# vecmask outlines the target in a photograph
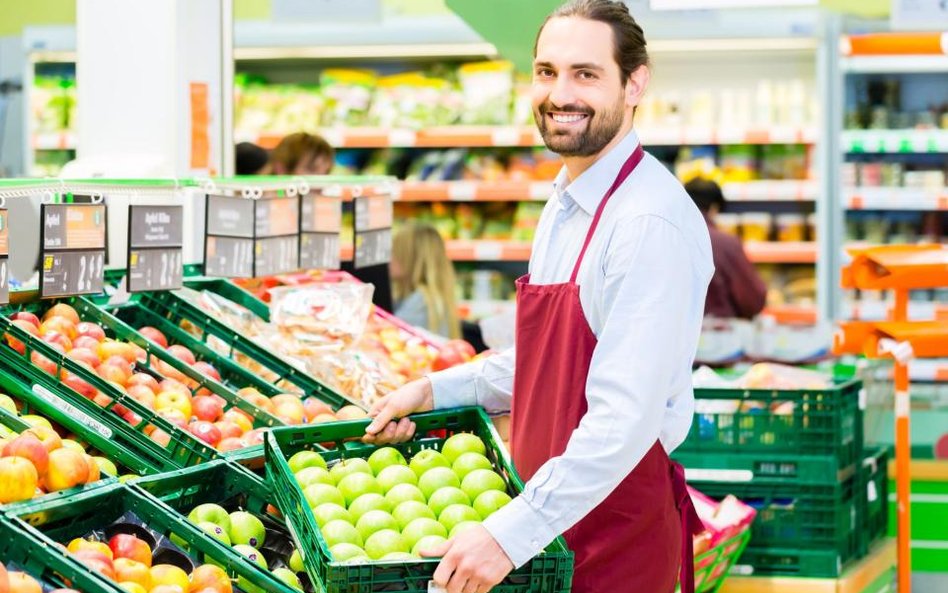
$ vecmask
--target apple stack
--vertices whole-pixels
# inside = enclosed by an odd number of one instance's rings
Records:
[[[355,443],[364,432],[367,422],[349,422],[328,426],[276,429],[267,435],[266,451],[267,477],[272,483],[277,505],[300,540],[303,565],[311,577],[322,581],[328,593],[376,590],[399,583],[399,590],[424,592],[438,562],[433,556],[445,541],[479,524],[512,500],[521,485],[486,414],[479,407],[415,415],[418,438],[398,446],[375,447]],[[571,556],[559,538],[537,559],[513,574],[507,583],[511,592],[554,592],[571,578]],[[540,589],[518,588],[519,576],[545,574]],[[334,445],[333,449],[314,450],[318,446]]]

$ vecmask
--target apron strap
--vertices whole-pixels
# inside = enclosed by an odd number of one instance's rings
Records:
[[[644,155],[644,151],[640,143],[624,163],[610,188],[600,202],[586,235],[582,248],[573,269],[569,282],[575,284],[582,261],[600,220],[605,207],[607,203],[614,193],[624,182],[640,162]]]
[[[692,499],[688,493],[683,466],[672,461],[672,483],[676,506],[680,512],[682,535],[682,547],[680,573],[680,587],[681,593],[695,593],[693,536],[702,532],[704,527],[694,508]]]

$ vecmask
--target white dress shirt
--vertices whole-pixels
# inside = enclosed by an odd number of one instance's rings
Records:
[[[609,200],[578,273],[581,307],[597,340],[586,382],[587,412],[570,438],[565,452],[542,465],[517,498],[483,522],[516,566],[521,566],[600,504],[636,466],[658,438],[669,453],[683,441],[690,428],[694,407],[691,372],[702,322],[706,290],[713,273],[711,247],[706,222],[676,178],[649,153]],[[596,210],[622,165],[640,141],[632,131],[616,146],[570,184],[564,168],[554,183],[554,196],[548,201],[538,225],[529,266],[532,284],[567,283]],[[493,357],[430,375],[436,408],[479,404],[492,413],[510,409],[515,361],[514,348]],[[531,430],[528,418],[522,429]]]

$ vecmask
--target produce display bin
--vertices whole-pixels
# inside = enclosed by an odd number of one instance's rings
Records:
[[[875,542],[886,536],[889,520],[889,490],[888,467],[889,453],[887,448],[878,448],[868,452],[860,470],[858,500],[861,519],[859,545],[861,554],[866,554]]]
[[[157,549],[170,546],[187,554],[195,565],[203,563],[205,558],[219,565],[233,578],[241,577],[262,590],[283,593],[293,593],[293,589],[288,588],[266,571],[251,562],[229,547],[204,532],[165,504],[145,495],[135,488],[116,483],[54,501],[40,501],[18,508],[16,514],[8,514],[7,518],[48,548],[53,549],[54,541],[65,544],[75,538],[83,537],[96,532],[103,533],[116,522],[133,524],[145,527],[158,542]],[[121,591],[117,584],[109,583],[112,591]],[[180,543],[171,544],[171,535]]]
[[[426,593],[438,560],[349,564],[334,561],[287,463],[289,457],[302,450],[316,450],[330,463],[346,458],[367,457],[377,448],[353,441],[363,434],[368,421],[362,420],[301,427],[286,427],[270,431],[265,442],[267,479],[272,483],[278,506],[285,516],[301,552],[307,572],[314,578],[322,581],[328,593],[365,593],[381,591],[399,591],[413,593]],[[439,449],[447,437],[458,432],[472,432],[482,439],[487,447],[487,454],[496,469],[505,479],[511,494],[520,492],[523,486],[490,420],[481,408],[460,408],[412,416],[417,428],[415,440],[395,446],[407,457],[423,449]],[[521,568],[513,571],[502,583],[491,590],[497,593],[562,593],[570,590],[573,570],[573,557],[562,538],[557,538],[547,549]]]
[[[26,383],[34,384],[33,391],[53,402],[62,401],[53,405],[67,411],[78,410],[86,417],[95,419],[111,428],[114,440],[121,443],[134,443],[135,451],[154,465],[163,467],[168,463],[181,467],[213,459],[217,456],[216,451],[190,433],[178,427],[124,393],[79,363],[68,358],[37,337],[32,336],[10,322],[9,315],[19,309],[40,313],[51,303],[43,302],[18,307],[10,306],[0,309],[0,329],[8,339],[14,339],[24,345],[22,354],[10,346],[7,340],[0,342],[0,361],[5,367],[18,368]],[[58,378],[65,371],[80,379],[109,399],[107,405],[101,406],[63,384]],[[79,298],[58,301],[95,312],[96,319],[105,315],[89,302]],[[47,359],[55,366],[54,373],[48,373],[30,361],[34,353]],[[161,430],[169,435],[169,442],[164,446],[148,437],[153,428]],[[125,422],[122,417],[130,418],[131,422]]]
[[[347,405],[363,406],[360,402],[350,399],[305,373],[258,343],[220,322],[210,315],[172,291],[149,293],[139,293],[133,298],[142,306],[166,319],[171,323],[180,326],[185,323],[197,331],[196,340],[206,343],[212,338],[226,345],[228,350],[226,355],[233,359],[238,355],[245,356],[259,364],[276,376],[276,380],[272,381],[276,385],[287,384],[294,386],[307,396],[315,397],[326,403],[336,410]]]
[[[105,578],[91,571],[75,560],[67,557],[53,549],[45,542],[19,527],[12,522],[0,516],[0,564],[6,567],[8,571],[23,571],[39,581],[45,592],[53,588],[71,587],[85,593],[116,593],[117,589],[110,584]]]
[[[714,593],[721,588],[732,567],[737,561],[747,546],[750,538],[750,530],[745,528],[735,535],[720,542],[709,550],[695,557],[694,562],[695,590],[699,593]]]
[[[274,500],[272,489],[264,480],[230,461],[221,459],[197,466],[158,475],[135,479],[129,483],[132,488],[140,489],[146,498],[153,498],[168,506],[187,520],[187,516],[194,507],[206,503],[218,504],[229,511],[240,509],[250,512],[262,520],[267,528],[267,540],[260,550],[267,558],[270,569],[285,565],[280,559],[292,552],[291,540],[285,524],[273,517],[268,507]],[[290,593],[294,591],[272,576],[266,590]],[[239,553],[224,545],[228,554],[236,561],[243,559]],[[313,586],[306,582],[306,590],[321,590],[321,585]]]
[[[700,388],[694,390],[697,409],[692,427],[686,439],[676,451],[679,456],[689,455],[692,462],[700,461],[702,467],[709,470],[716,462],[726,466],[730,463],[742,463],[741,469],[751,469],[756,477],[805,477],[821,471],[827,479],[844,479],[854,473],[855,467],[862,459],[863,427],[863,406],[860,402],[862,383],[853,379],[836,383],[832,388],[788,390]],[[726,455],[739,453],[745,458],[741,461],[730,462]],[[832,472],[824,472],[830,465],[835,465]]]

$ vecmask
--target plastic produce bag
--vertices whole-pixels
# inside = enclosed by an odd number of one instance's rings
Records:
[[[292,349],[296,355],[314,354],[316,349],[328,347],[334,348],[346,348],[356,343],[362,336],[372,309],[372,296],[375,288],[370,284],[340,283],[318,283],[295,287],[280,287],[271,290],[271,321],[283,338],[295,341],[298,347]]]
[[[462,124],[501,125],[509,124],[511,120],[511,106],[513,98],[513,64],[506,61],[490,61],[466,64],[460,67],[458,73],[464,100],[464,108],[462,116]]]

